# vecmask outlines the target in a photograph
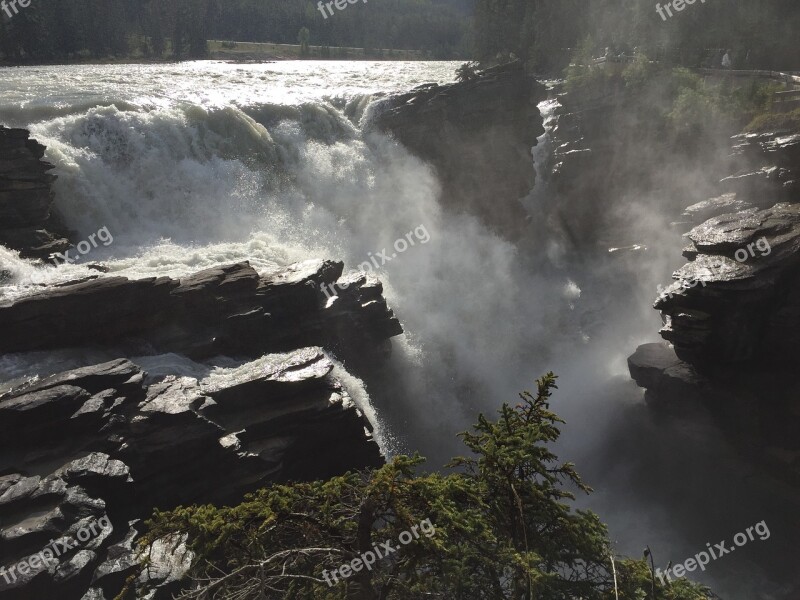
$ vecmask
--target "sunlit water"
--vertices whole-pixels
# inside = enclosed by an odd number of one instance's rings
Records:
[[[563,240],[534,219],[530,243],[518,248],[494,235],[473,217],[444,214],[439,203],[440,185],[430,167],[384,136],[365,132],[380,96],[430,82],[451,81],[457,63],[287,62],[253,65],[199,62],[164,65],[73,66],[0,69],[0,122],[27,127],[48,148],[46,158],[56,165],[56,207],[83,240],[106,227],[114,242],[99,244],[74,264],[56,268],[26,261],[0,246],[0,268],[11,276],[0,285],[0,302],[12,300],[55,282],[95,274],[87,265],[101,262],[114,276],[174,276],[246,259],[263,274],[311,257],[338,259],[352,269],[423,225],[431,240],[413,246],[379,269],[388,300],[405,327],[387,367],[366,386],[337,367],[352,395],[380,425],[381,441],[389,453],[419,449],[435,468],[462,450],[454,435],[469,426],[478,411],[491,412],[549,369],[562,376],[553,407],[568,419],[559,453],[573,461],[598,493],[580,503],[598,510],[611,527],[620,552],[637,555],[649,543],[660,562],[678,561],[765,518],[773,518],[771,540],[711,565],[704,576],[728,599],[780,598],[775,582],[788,541],[777,507],[765,508],[765,496],[780,505],[780,498],[747,473],[712,428],[699,423],[656,421],[644,406],[641,392],[626,374],[625,358],[641,342],[654,340],[660,321],[651,307],[657,284],[666,280],[680,250],[680,237],[671,233],[654,237],[655,226],[669,221],[644,199],[629,208],[644,224],[619,246],[646,241],[650,253],[600,253],[592,263],[570,264]],[[0,357],[0,381],[45,373],[115,357],[122,349],[67,350]],[[176,355],[134,358],[153,374],[179,373],[202,378],[216,366],[236,366],[223,359],[205,366]],[[523,203],[533,212],[548,200],[546,188],[533,191]],[[547,144],[535,156],[546,159]]]

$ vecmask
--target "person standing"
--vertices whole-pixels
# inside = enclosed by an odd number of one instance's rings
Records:
[[[724,55],[722,59],[722,67],[725,69],[731,69],[732,67],[731,50],[729,49]]]

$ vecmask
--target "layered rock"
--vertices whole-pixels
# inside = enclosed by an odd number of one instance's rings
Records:
[[[549,228],[561,231],[570,250],[583,258],[611,245],[622,247],[642,242],[640,228],[633,226],[636,213],[630,209],[642,198],[664,210],[680,207],[674,191],[682,189],[681,180],[689,181],[693,191],[718,189],[718,181],[735,169],[735,160],[718,152],[719,132],[711,128],[687,133],[674,130],[664,120],[664,115],[672,111],[669,74],[651,80],[645,88],[638,88],[619,77],[610,78],[599,96],[585,89],[560,93],[552,124],[553,166],[549,180],[548,203],[542,207],[542,217],[548,221]]]
[[[376,104],[372,127],[390,133],[415,154],[428,161],[436,168],[443,187],[442,204],[452,210],[474,214],[506,236],[519,237],[529,216],[519,201],[533,188],[535,175],[530,151],[544,131],[537,104],[546,98],[546,88],[525,73],[522,62],[517,61],[486,70],[473,80],[444,85],[426,84],[407,93],[396,95]]]
[[[146,373],[126,359],[66,372],[2,391],[0,398],[0,536],[0,566],[0,598],[56,597],[61,598],[114,598],[138,565],[136,542],[142,528],[138,520],[149,516],[152,507],[167,508],[194,502],[232,502],[240,500],[243,494],[267,483],[329,477],[351,469],[381,465],[381,452],[370,434],[371,426],[340,382],[331,375],[333,364],[320,348],[305,348],[288,353],[269,355],[236,368],[218,369],[204,379],[170,376],[146,386]],[[162,567],[140,579],[140,586],[158,587],[157,597],[167,597],[185,571],[187,559],[173,547],[159,549]],[[46,561],[28,560],[62,537],[74,541],[73,548]],[[99,521],[104,525],[92,536],[79,531]],[[19,567],[22,561],[36,563],[35,568]]]
[[[340,381],[332,376],[334,366],[328,350],[356,369],[369,367],[390,352],[390,338],[403,330],[382,296],[382,286],[373,276],[351,275],[338,286],[344,264],[312,259],[261,277],[248,263],[212,268],[177,280],[166,277],[138,280],[103,276],[46,288],[0,307],[0,353],[91,346],[148,354],[176,352],[202,360],[220,355],[261,357],[236,368],[216,369],[203,378],[170,375],[154,380],[126,358],[42,378],[0,385],[0,541],[0,562],[9,578],[0,571],[0,598],[43,597],[109,599],[116,597],[139,565],[137,542],[153,509],[193,503],[236,503],[247,492],[269,483],[326,478],[350,470],[380,465],[383,459],[368,422]],[[147,554],[156,561],[136,580],[142,594],[151,589],[155,598],[168,598],[180,587],[190,558],[180,550],[182,540],[160,541]],[[29,559],[47,546],[46,534],[75,537],[88,523],[103,518],[112,526],[90,542],[31,568]]]
[[[796,374],[800,359],[800,205],[796,185],[800,168],[800,135],[773,134],[735,137],[734,156],[740,171],[719,183],[724,195],[688,209],[687,217],[710,217],[686,234],[691,243],[683,252],[690,261],[672,275],[678,281],[665,290],[655,304],[665,322],[660,335],[671,344],[650,344],[640,347],[628,361],[633,378],[648,391],[646,397],[658,406],[682,410],[697,404],[709,408],[737,445],[784,479],[800,485],[800,377]]]
[[[766,208],[777,202],[800,202],[800,133],[787,131],[783,132],[756,134],[742,134],[734,138],[733,154],[744,168],[738,173],[722,180],[722,185],[725,190],[737,193],[741,196],[747,196],[757,207]]]
[[[663,152],[665,140],[651,134],[647,122],[636,108],[639,100],[623,96],[601,99],[588,99],[579,93],[558,95],[560,106],[556,108],[550,134],[553,147],[552,165],[550,169],[548,203],[541,207],[541,216],[548,224],[548,229],[560,231],[569,248],[577,253],[592,253],[609,238],[621,245],[627,244],[625,225],[619,217],[619,201],[626,196],[646,193],[652,187],[651,170],[656,155]]]
[[[765,210],[753,209],[713,218],[691,230],[687,235],[693,244],[684,251],[692,260],[674,273],[677,280],[656,303],[665,320],[662,336],[674,344],[678,357],[694,363],[720,363],[758,361],[800,363],[800,293],[800,204],[781,204]]]
[[[388,339],[402,332],[402,328],[382,297],[382,286],[377,279],[362,274],[330,299],[322,290],[321,285],[334,283],[342,276],[343,263],[313,260],[293,265],[270,276],[260,276],[247,262],[209,269],[179,280],[164,277],[132,280],[122,277],[102,277],[46,289],[0,308],[0,353],[50,349],[87,344],[119,344],[126,341],[147,343],[160,352],[179,352],[197,358],[226,354],[254,356],[310,345],[319,345],[355,362],[388,352]]]
[[[29,132],[22,129],[11,129],[0,126],[0,244],[19,251],[24,258],[46,258],[56,252],[63,252],[71,247],[65,227],[50,213],[55,194],[50,187],[57,177],[47,172],[55,167],[42,159],[46,148],[29,137]]]

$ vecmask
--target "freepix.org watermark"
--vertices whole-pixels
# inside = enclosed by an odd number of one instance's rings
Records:
[[[390,255],[385,247],[381,252],[372,253],[368,253],[370,260],[364,262],[358,265],[358,269],[351,270],[351,274],[361,271],[371,273],[375,270],[379,270],[382,266],[394,259],[411,247],[415,245],[415,240],[424,245],[430,241],[431,237],[424,225],[420,225],[412,231],[405,234],[405,237],[398,238],[393,245],[394,252]],[[338,295],[337,289],[347,289],[350,284],[346,282],[341,283],[327,284],[321,284],[321,289],[329,300]]]
[[[318,3],[318,9],[326,20],[329,16],[326,10],[329,11],[330,16],[333,16],[333,6],[335,6],[337,10],[344,10],[348,4],[354,4],[360,1],[358,0],[332,0],[325,3],[321,0]],[[369,0],[360,0],[366,4]]]
[[[83,256],[89,253],[93,249],[98,247],[98,239],[106,247],[112,244],[114,239],[108,228],[105,226],[95,233],[90,235],[87,240],[80,241],[75,247],[77,254],[75,258],[70,256],[70,249],[62,253],[55,253],[51,255],[53,259],[54,264],[58,265],[60,259],[64,263],[73,264]]]
[[[30,6],[32,0],[2,0],[0,3],[0,9],[2,9],[8,17],[9,19],[18,14],[19,14],[19,9],[17,5],[22,8],[26,8]]]
[[[79,529],[76,533],[76,538],[64,537],[55,540],[51,539],[48,545],[38,553],[33,554],[11,566],[5,567],[0,567],[0,575],[8,585],[15,582],[19,576],[24,576],[48,567],[50,563],[59,563],[58,558],[88,542],[93,538],[97,537],[103,533],[112,529],[112,525],[107,515]]]
[[[339,582],[339,578],[346,579],[365,568],[370,571],[378,559],[383,559],[399,550],[393,545],[391,540],[387,540],[381,544],[374,546],[372,550],[365,552],[350,562],[329,573],[326,569],[322,574],[329,587]],[[430,519],[426,519],[419,524],[412,526],[410,531],[403,531],[398,537],[400,544],[407,545],[413,541],[420,538],[422,533],[428,538],[435,536],[436,530]]]
[[[756,256],[756,250],[760,251],[760,256],[763,257],[770,255],[772,251],[769,241],[766,237],[762,237],[754,242],[749,243],[746,247],[737,249],[734,255],[735,260],[741,264]],[[700,284],[706,288],[706,281],[694,279],[686,280],[681,280],[681,287],[685,289],[693,288]],[[674,291],[669,291],[659,284],[657,287],[659,298],[674,298]],[[707,268],[705,270],[708,275],[714,275],[713,269]]]
[[[672,0],[671,2],[667,2],[663,7],[659,2],[656,6],[656,10],[661,17],[663,21],[667,21],[667,14],[671,17],[673,16],[672,9],[673,9],[677,12],[683,11],[686,7],[686,5],[691,5],[695,4],[696,0]],[[705,4],[707,0],[699,0],[704,4]]]
[[[733,539],[734,546],[728,546],[726,541],[721,541],[713,546],[709,543],[706,544],[708,551],[702,551],[682,563],[669,567],[663,572],[658,568],[655,573],[663,585],[668,581],[672,581],[672,574],[677,578],[684,577],[687,572],[693,572],[699,567],[701,571],[705,571],[706,567],[712,560],[716,560],[734,551],[737,547],[741,547],[755,540],[753,533],[757,533],[761,541],[768,540],[771,534],[765,520],[748,528],[743,532],[737,533]]]

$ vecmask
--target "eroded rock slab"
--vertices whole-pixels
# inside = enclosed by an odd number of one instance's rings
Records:
[[[204,379],[168,376],[146,387],[146,373],[125,358],[0,389],[0,529],[0,563],[8,577],[0,570],[0,598],[50,598],[115,597],[138,564],[137,541],[141,527],[131,525],[150,516],[153,507],[166,508],[199,502],[236,503],[247,492],[273,482],[326,478],[351,470],[382,465],[382,454],[371,434],[372,427],[341,382],[332,376],[333,362],[320,347],[309,347],[286,353],[270,354],[236,368],[216,369]],[[165,542],[151,551],[159,557],[138,584],[158,590],[154,597],[168,598],[185,572],[186,555]],[[38,560],[30,560],[54,542],[65,552]],[[99,521],[104,526],[92,536],[82,531]]]
[[[678,356],[690,362],[723,363],[754,360],[796,363],[800,360],[800,244],[800,204],[781,203],[767,210],[750,209],[713,218],[691,230],[686,236],[693,242],[688,255],[694,259],[675,272],[674,277],[680,282],[670,286],[654,306],[661,311],[665,321],[661,336],[674,344]]]
[[[200,358],[221,354],[238,354],[254,356],[312,345],[320,345],[354,360],[387,353],[389,338],[402,333],[402,328],[382,296],[382,285],[373,277],[364,276],[338,292],[337,301],[331,304],[320,286],[334,283],[342,275],[343,263],[312,260],[291,266],[270,276],[260,276],[247,262],[212,268],[178,280],[165,277],[132,280],[122,277],[105,277],[49,288],[0,308],[0,353],[50,349],[92,344],[118,344],[126,340],[145,341],[161,352],[177,352]]]

